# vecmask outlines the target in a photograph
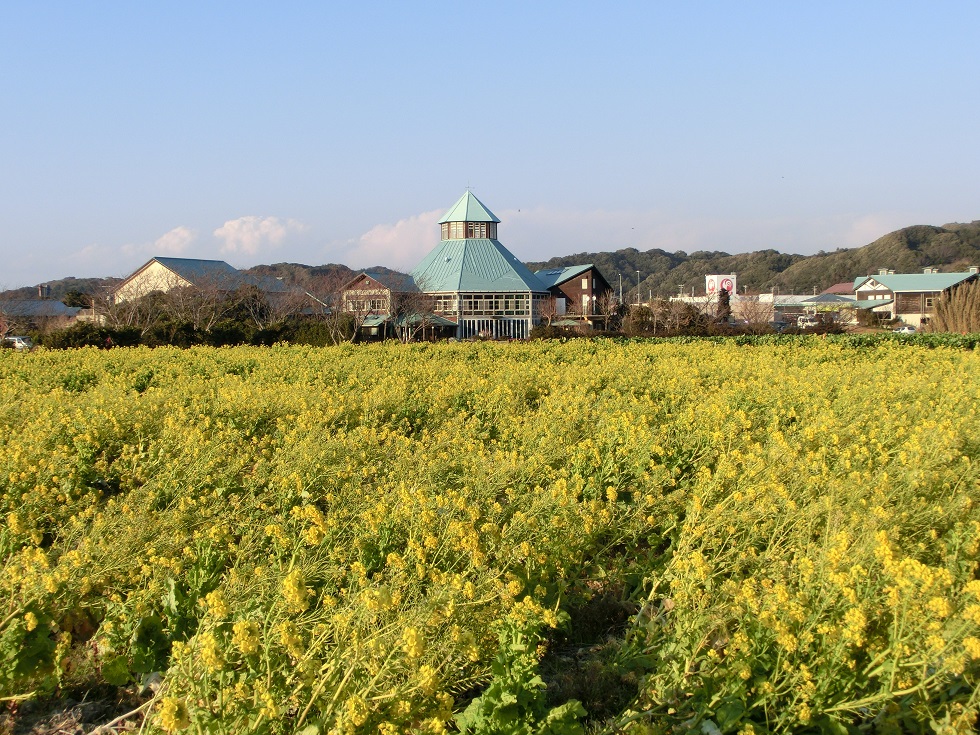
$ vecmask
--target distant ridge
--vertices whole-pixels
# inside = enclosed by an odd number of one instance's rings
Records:
[[[967,224],[951,223],[941,227],[918,225],[894,231],[863,247],[807,256],[782,254],[773,249],[735,255],[716,251],[679,252],[671,253],[657,249],[641,252],[631,248],[610,252],[581,253],[528,264],[532,270],[590,262],[596,264],[615,287],[622,273],[624,292],[636,288],[636,271],[640,270],[642,295],[652,294],[663,296],[677,293],[681,284],[688,293],[693,286],[703,293],[705,275],[737,272],[739,289],[747,287],[748,292],[812,293],[815,289],[819,292],[836,283],[875,273],[881,268],[913,273],[928,267],[937,267],[944,271],[965,271],[969,265],[980,265],[980,219]]]
[[[705,274],[738,273],[738,289],[747,288],[748,292],[811,293],[886,268],[899,272],[917,273],[926,267],[936,267],[943,271],[965,271],[970,265],[980,265],[980,219],[969,223],[950,223],[942,226],[916,225],[896,230],[862,247],[812,255],[784,254],[772,249],[732,255],[723,251],[671,252],[655,249],[642,252],[632,248],[613,251],[586,252],[556,257],[546,261],[525,263],[531,271],[587,263],[594,263],[616,289],[622,274],[624,294],[636,289],[636,271],[640,270],[642,295],[666,296],[677,293],[682,284],[688,294],[692,287],[702,293]],[[340,264],[311,266],[294,263],[278,263],[245,269],[249,274],[279,278],[288,284],[303,285],[325,277],[336,279],[350,278],[362,271]],[[46,282],[50,289],[50,298],[61,300],[70,291],[94,292],[120,279],[68,278]],[[4,298],[37,298],[37,288],[27,287],[1,293]],[[375,266],[366,270],[382,273],[398,272],[383,266]]]

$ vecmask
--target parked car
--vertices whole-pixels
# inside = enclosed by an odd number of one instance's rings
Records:
[[[17,350],[29,351],[34,347],[33,343],[29,337],[23,336],[8,336],[4,338],[4,346],[13,348]]]
[[[898,327],[893,330],[894,333],[905,334],[913,334],[917,331],[915,327],[911,325],[903,325]]]
[[[817,327],[821,322],[814,316],[806,315],[798,316],[797,322],[797,326],[802,329]]]

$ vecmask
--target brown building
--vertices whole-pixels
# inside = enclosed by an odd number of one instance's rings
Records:
[[[567,320],[572,319],[593,325],[597,317],[603,317],[608,314],[613,291],[611,286],[596,267],[590,264],[538,270],[534,274],[548,290],[556,300],[556,314]]]

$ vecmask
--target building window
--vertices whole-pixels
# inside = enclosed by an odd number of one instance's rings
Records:
[[[583,290],[587,290],[588,288],[589,279],[587,277],[583,277],[582,280],[581,286]]]
[[[441,223],[441,239],[445,240],[450,238],[449,233],[450,229],[449,227],[449,223]]]
[[[935,297],[926,296],[924,301],[926,309],[933,309],[935,306]]]

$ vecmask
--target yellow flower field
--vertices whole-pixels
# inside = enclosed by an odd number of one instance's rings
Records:
[[[980,354],[894,341],[865,346],[839,339],[751,345],[720,342],[361,345],[354,346],[0,353],[0,698],[10,701],[80,686],[137,686],[154,671],[164,680],[146,711],[149,731],[353,733],[454,732],[457,715],[488,686],[508,630],[530,637],[554,707],[573,697],[582,700],[590,732],[848,732],[863,725],[883,731],[973,731],[980,666],[980,420]]]

